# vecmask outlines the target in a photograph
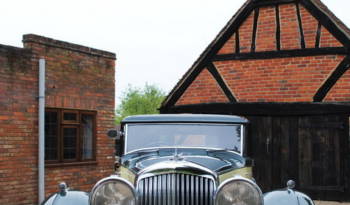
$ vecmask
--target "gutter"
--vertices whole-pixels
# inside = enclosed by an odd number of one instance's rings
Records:
[[[39,59],[39,94],[38,98],[39,102],[38,112],[39,114],[38,126],[39,132],[39,138],[38,147],[39,151],[38,156],[38,196],[39,204],[40,204],[44,201],[45,197],[45,143],[45,59]]]

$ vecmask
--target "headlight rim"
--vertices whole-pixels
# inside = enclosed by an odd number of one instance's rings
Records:
[[[235,177],[226,180],[220,184],[216,191],[214,195],[214,205],[217,205],[217,197],[218,193],[222,190],[224,186],[228,184],[233,182],[234,181],[243,181],[248,183],[252,185],[258,192],[260,200],[261,198],[261,203],[258,205],[264,205],[263,193],[262,192],[259,186],[253,181],[249,179],[245,178],[241,176],[233,176]]]
[[[120,177],[116,175],[112,175],[108,177],[106,177],[100,180],[95,184],[90,193],[89,198],[89,205],[93,205],[92,202],[94,194],[98,188],[104,184],[105,184],[112,181],[116,181],[121,182],[128,186],[132,191],[133,195],[135,199],[135,203],[137,204],[138,202],[138,198],[136,190],[133,184],[132,184],[128,181],[123,178]]]

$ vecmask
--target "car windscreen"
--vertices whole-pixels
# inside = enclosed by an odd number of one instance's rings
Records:
[[[172,124],[138,123],[133,124],[129,124],[125,127],[126,131],[125,153],[128,153],[137,150],[152,148],[170,148],[175,147],[182,148],[197,148],[220,149],[225,149],[234,151],[238,153],[242,153],[242,131],[241,133],[242,125],[234,124],[199,124],[185,123],[181,124],[177,123]]]

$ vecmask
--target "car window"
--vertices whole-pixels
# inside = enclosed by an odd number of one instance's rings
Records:
[[[126,127],[126,146],[125,151],[128,153],[137,150],[149,148],[168,147],[183,147],[225,149],[232,150],[241,153],[242,151],[241,130],[243,125],[229,124],[193,124],[189,123],[177,124],[179,123],[174,124],[138,123],[133,124],[128,124]]]

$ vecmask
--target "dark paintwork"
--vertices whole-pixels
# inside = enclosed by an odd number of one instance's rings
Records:
[[[81,191],[71,191],[67,190],[66,194],[61,194],[57,193],[52,195],[45,201],[40,205],[89,205],[89,193]]]
[[[295,191],[291,189],[285,189],[283,190],[279,190],[271,192],[265,193],[264,196],[264,205],[310,205],[314,205],[313,201],[306,195],[300,192]]]
[[[195,115],[191,114],[175,114],[177,115],[169,114],[163,114],[161,115],[139,115],[127,117],[123,120],[122,121],[123,125],[125,123],[144,123],[155,122],[159,123],[182,122],[191,123],[189,122],[208,123],[234,123],[232,124],[241,123],[248,123],[248,120],[245,118],[237,116],[219,115],[211,115],[199,114]]]
[[[157,163],[169,161],[173,161],[177,153],[181,161],[185,161],[193,163],[200,165],[220,174],[234,169],[241,168],[247,166],[251,166],[251,159],[246,159],[237,154],[223,150],[215,150],[197,149],[183,148],[179,149],[171,148],[163,148],[158,150],[152,149],[135,152],[123,156],[121,160],[121,164],[125,167],[131,170],[136,174],[141,170]]]

